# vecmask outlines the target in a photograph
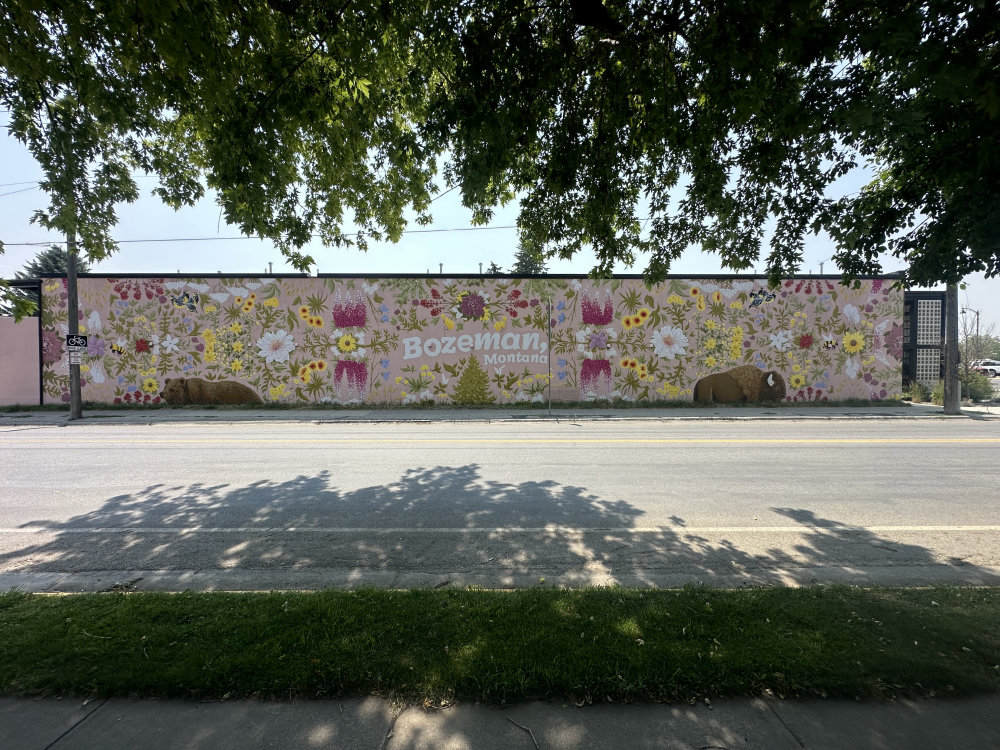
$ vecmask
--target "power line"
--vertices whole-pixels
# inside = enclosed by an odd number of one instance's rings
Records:
[[[38,189],[37,184],[35,186],[7,192],[3,193],[0,193],[0,197],[2,197],[16,194],[30,191]]]
[[[25,181],[21,182],[4,183],[0,184],[0,187],[9,187],[23,185],[37,185],[39,181]]]
[[[200,242],[246,240],[265,240],[270,238],[258,235],[251,236],[245,235],[218,237],[161,238],[117,240],[116,244],[162,243],[181,242]],[[403,234],[463,232],[516,229],[516,225],[498,225],[500,226],[467,227],[432,229],[421,229],[403,230]],[[42,242],[5,242],[5,247],[27,247],[65,244],[65,241],[46,241]],[[344,236],[356,236],[360,233],[355,232]],[[314,234],[310,236],[315,238],[321,235]]]

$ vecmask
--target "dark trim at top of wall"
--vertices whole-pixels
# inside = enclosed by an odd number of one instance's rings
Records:
[[[307,274],[249,273],[161,273],[93,273],[79,274],[79,278],[159,278],[170,279],[209,278],[226,279],[249,278],[302,279],[306,278],[369,279],[422,278],[433,279],[549,279],[566,280],[591,278],[584,274],[516,274],[440,273],[426,274],[412,273],[321,273],[314,276]],[[670,274],[665,277],[665,282],[674,279],[766,280],[768,276],[757,274]],[[839,282],[843,277],[839,274],[797,274],[782,277],[786,280],[798,280],[819,279]],[[593,280],[643,280],[643,274],[616,274]],[[882,275],[858,276],[858,280],[883,279],[898,279],[898,274],[891,273]],[[38,278],[65,278],[58,274],[44,274]]]

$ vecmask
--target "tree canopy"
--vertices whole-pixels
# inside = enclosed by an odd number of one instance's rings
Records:
[[[1000,273],[1000,19],[996,0],[825,0],[395,0],[202,0],[67,0],[58,4],[8,0],[0,13],[0,101],[11,110],[11,132],[28,145],[41,166],[50,203],[34,220],[54,230],[78,233],[81,250],[96,260],[113,251],[114,204],[138,196],[134,171],[159,175],[158,195],[175,207],[200,199],[206,186],[216,189],[226,218],[247,233],[267,236],[300,269],[312,264],[301,248],[315,236],[330,245],[400,238],[408,212],[427,223],[434,194],[455,185],[478,222],[487,222],[494,208],[518,197],[520,241],[552,258],[594,248],[599,274],[648,252],[647,277],[658,280],[689,246],[715,253],[735,272],[752,267],[762,255],[773,278],[798,270],[807,234],[826,230],[837,243],[835,259],[848,276],[878,273],[885,252],[905,260],[910,283],[954,282],[971,272]],[[875,176],[861,192],[838,198],[830,193],[835,181],[863,163]]]
[[[537,275],[544,274],[548,271],[545,261],[545,257],[540,248],[534,247],[530,247],[521,242],[516,250],[514,260],[514,265],[511,269],[511,273],[518,274],[532,274]]]
[[[67,250],[58,246],[54,245],[42,250],[19,271],[14,275],[17,280],[36,279],[43,275],[66,275],[68,267]],[[8,300],[0,298],[0,315],[16,315],[29,314],[38,306],[38,294],[35,290],[18,288],[10,291]],[[84,259],[77,259],[77,269],[79,273],[88,273],[90,269],[89,263]]]

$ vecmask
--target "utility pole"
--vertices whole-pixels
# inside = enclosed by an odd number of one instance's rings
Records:
[[[71,336],[79,335],[79,303],[78,299],[76,230],[78,222],[78,210],[74,191],[70,198],[69,213],[69,226],[67,230],[67,333]],[[72,131],[63,119],[68,116],[66,109],[61,109],[53,102],[48,106],[51,134],[58,137],[62,161],[63,178],[72,183],[75,177],[76,165],[73,160],[73,152],[68,142],[72,137]],[[73,362],[67,347],[66,357],[70,358],[69,370],[70,420],[82,419],[82,405],[80,375],[80,365]]]
[[[67,236],[67,279],[68,333],[72,336],[79,334],[79,311],[77,273],[77,253],[75,232],[71,230]],[[80,364],[70,363],[69,368],[70,413],[68,419],[73,420],[82,419],[82,402],[80,378]]]
[[[945,309],[945,374],[944,381],[943,410],[945,415],[957,415],[961,413],[961,392],[957,366],[958,362],[958,286],[954,283],[949,283],[946,288]]]

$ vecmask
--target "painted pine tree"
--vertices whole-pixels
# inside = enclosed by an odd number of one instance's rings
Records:
[[[495,399],[489,384],[488,375],[475,356],[469,356],[463,360],[464,365],[463,370],[455,389],[453,399],[453,403],[460,405],[486,404],[493,403]]]

